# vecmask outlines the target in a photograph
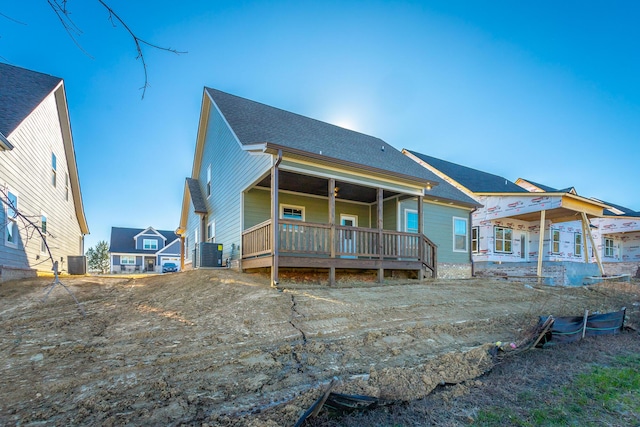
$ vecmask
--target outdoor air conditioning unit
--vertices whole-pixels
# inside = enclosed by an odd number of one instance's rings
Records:
[[[221,244],[210,242],[204,242],[200,243],[199,250],[199,267],[222,267],[222,261],[223,245]]]
[[[74,275],[85,275],[87,272],[87,256],[67,256],[67,269],[69,274]]]

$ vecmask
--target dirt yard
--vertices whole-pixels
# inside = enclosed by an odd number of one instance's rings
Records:
[[[517,342],[537,323],[538,315],[581,315],[585,310],[607,312],[627,306],[628,324],[640,325],[640,289],[637,283],[613,283],[577,288],[548,287],[516,282],[477,280],[423,282],[394,280],[383,285],[346,279],[333,288],[303,280],[283,280],[280,289],[270,288],[266,276],[242,274],[227,270],[207,270],[136,278],[92,277],[61,278],[80,302],[85,318],[63,287],[57,286],[45,302],[41,301],[52,279],[45,278],[0,284],[0,425],[171,425],[292,426],[335,376],[341,381],[335,391],[372,395],[387,401],[412,401],[423,398],[441,384],[455,384],[476,378],[494,366],[488,351],[496,341]]]

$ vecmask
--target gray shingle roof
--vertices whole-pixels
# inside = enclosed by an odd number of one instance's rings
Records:
[[[407,150],[409,152],[456,181],[471,191],[475,193],[527,193],[527,191],[506,178],[496,175],[481,171],[440,159],[413,151]]]
[[[63,79],[14,66],[2,63],[0,63],[0,133],[7,136],[14,131],[17,127],[42,101]]]
[[[412,177],[418,180],[438,183],[429,193],[429,195],[476,206],[477,202],[452,186],[441,180],[434,174],[421,166],[381,139],[263,104],[210,88],[205,88],[243,145],[270,143],[325,157],[329,160],[336,159],[380,170]]]
[[[604,209],[604,214],[615,217],[640,217],[640,212],[631,210],[631,209],[626,207],[598,199],[594,199],[614,208],[624,213],[621,215],[614,212],[609,209]]]
[[[129,253],[152,254],[156,253],[158,250],[147,250],[135,249],[135,241],[133,237],[147,229],[135,228],[112,227],[111,232],[110,248],[109,251],[116,253]],[[166,238],[165,247],[178,238],[174,231],[160,230],[155,230]]]
[[[567,193],[573,191],[571,190],[575,191],[575,187],[568,187],[563,189],[559,189],[551,187],[529,180],[524,179],[526,180],[525,181],[539,188],[545,192],[556,192]]]
[[[194,213],[207,213],[207,207],[201,189],[198,179],[192,178],[187,178],[186,180],[189,191],[194,209]]]

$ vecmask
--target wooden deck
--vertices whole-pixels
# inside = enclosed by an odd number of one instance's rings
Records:
[[[244,231],[242,238],[242,269],[271,267],[273,260],[273,256],[277,256],[279,267],[356,269],[427,270],[431,272],[432,277],[436,277],[437,246],[422,234],[401,232],[396,231],[305,222],[279,219],[278,224],[278,241],[276,255],[273,250],[273,228],[272,221],[268,220]]]

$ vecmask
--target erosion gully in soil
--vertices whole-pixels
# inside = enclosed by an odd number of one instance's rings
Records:
[[[335,376],[341,381],[334,391],[375,396],[385,401],[409,401],[424,397],[440,384],[454,384],[473,379],[493,367],[489,350],[496,341],[517,342],[535,326],[540,315],[580,315],[585,310],[607,312],[626,306],[629,321],[638,324],[640,298],[637,283],[613,283],[571,288],[478,279],[454,281],[391,280],[381,284],[346,277],[333,288],[302,277],[285,279],[278,289],[270,287],[267,276],[243,274],[228,270],[204,270],[144,277],[64,277],[60,279],[75,294],[87,315],[83,318],[70,295],[60,286],[43,303],[42,298],[52,279],[42,278],[0,284],[0,425],[27,425],[45,422],[49,425],[173,425],[292,426]]]

